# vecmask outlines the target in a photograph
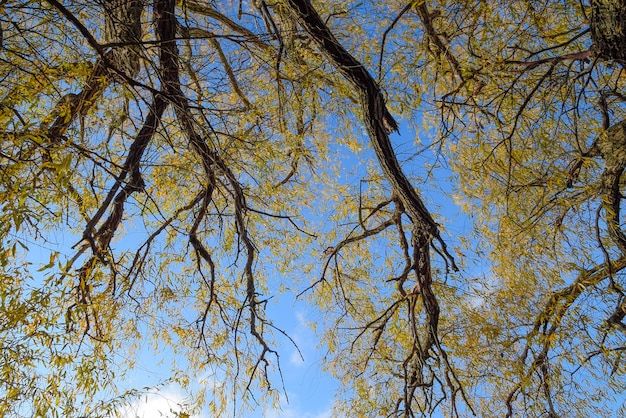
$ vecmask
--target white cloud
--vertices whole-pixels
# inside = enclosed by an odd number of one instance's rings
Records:
[[[131,404],[127,406],[120,411],[120,417],[125,418],[178,418],[180,413],[184,412],[185,398],[181,393],[170,389],[150,392]],[[190,415],[190,418],[200,418],[200,415]]]

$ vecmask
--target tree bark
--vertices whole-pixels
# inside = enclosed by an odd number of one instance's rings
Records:
[[[145,0],[108,0],[103,3],[105,22],[104,40],[112,47],[114,52],[111,58],[112,64],[119,70],[123,71],[128,77],[132,78],[136,76],[140,69],[139,64],[140,43],[142,34],[141,19],[142,11],[144,7]]]
[[[599,56],[605,59],[621,61],[622,63],[626,62],[626,0],[591,0],[591,34],[595,49]]]

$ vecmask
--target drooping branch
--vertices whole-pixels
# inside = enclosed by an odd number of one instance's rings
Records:
[[[71,93],[62,98],[58,105],[63,109],[56,109],[58,115],[48,129],[48,135],[51,141],[58,142],[78,116],[85,113],[95,104],[95,100],[114,80],[114,75],[127,82],[131,82],[139,70],[139,57],[141,33],[141,16],[145,0],[117,0],[104,2],[104,13],[106,25],[105,36],[109,42],[116,45],[113,49],[108,50],[96,40],[92,33],[81,23],[79,19],[57,0],[48,0],[48,2],[76,27],[89,44],[99,55],[87,82],[82,91],[77,94]]]
[[[521,365],[529,364],[524,372],[525,376],[511,389],[506,400],[507,416],[514,416],[513,404],[524,388],[524,381],[528,381],[534,373],[539,376],[543,393],[549,409],[554,414],[549,355],[555,340],[561,330],[561,325],[573,306],[585,292],[596,289],[601,282],[611,280],[609,287],[621,295],[614,312],[606,320],[607,326],[622,330],[626,329],[621,321],[624,317],[623,293],[613,281],[616,274],[626,268],[626,236],[621,225],[621,201],[623,197],[621,190],[621,178],[626,168],[626,121],[621,121],[611,126],[596,139],[586,155],[601,156],[604,160],[604,168],[600,181],[600,195],[601,205],[598,209],[598,219],[603,214],[609,238],[620,252],[619,256],[613,259],[602,243],[599,224],[596,224],[597,238],[605,257],[605,262],[591,269],[581,271],[572,284],[550,294],[545,305],[536,317],[533,328],[527,337],[526,346],[520,358]],[[538,344],[538,350],[532,347]],[[578,170],[582,163],[578,163]]]
[[[382,92],[374,79],[363,65],[350,54],[338,41],[308,0],[288,0],[287,3],[299,22],[318,46],[345,77],[355,85],[359,95],[364,119],[372,145],[382,170],[393,189],[394,193],[398,195],[414,224],[428,233],[432,239],[438,239],[445,250],[445,245],[440,237],[438,226],[402,170],[396,156],[390,141],[389,134],[399,129],[397,123],[386,107]],[[453,257],[445,251],[454,269],[457,269]]]
[[[554,344],[554,340],[560,329],[561,324],[571,308],[586,291],[591,291],[604,281],[611,278],[614,274],[626,268],[626,257],[622,256],[616,260],[596,266],[594,268],[582,271],[571,284],[561,289],[556,290],[550,294],[543,308],[537,316],[534,325],[527,338],[527,342],[519,361],[523,364],[530,360],[523,379],[518,382],[510,391],[506,401],[507,417],[514,416],[513,404],[518,396],[524,389],[524,382],[528,381],[534,373],[539,373],[541,377],[543,390],[546,400],[550,404],[551,400],[549,379],[551,375],[547,372],[549,353]],[[608,325],[615,326],[611,321],[620,321],[615,312],[607,321]],[[536,352],[531,348],[536,341],[540,349]]]
[[[384,32],[382,37],[379,55],[378,70],[378,79],[381,80],[382,78],[382,66],[385,49],[386,40],[388,35],[391,31],[404,15],[412,9],[414,3],[409,3],[403,8],[393,20],[389,26]]]
[[[96,212],[88,221],[83,233],[81,241],[86,241],[93,253],[78,271],[78,282],[76,289],[78,296],[78,303],[87,309],[90,303],[88,280],[97,263],[105,264],[109,263],[106,253],[111,242],[122,221],[126,203],[132,194],[144,190],[145,185],[141,175],[141,161],[144,153],[155,134],[169,103],[166,97],[166,90],[155,96],[149,112],[142,127],[137,134],[129,149],[125,162],[105,198]],[[97,85],[90,85],[80,95],[94,95],[103,88],[104,84],[99,80]],[[53,123],[51,130],[56,129],[67,129],[72,119]],[[161,52],[160,63],[162,70],[166,69],[168,62],[168,54]],[[78,251],[77,255],[72,259],[72,263],[86,250],[87,246],[82,246]],[[97,227],[104,216],[110,210],[109,217]],[[89,325],[89,314],[85,310],[85,321]],[[77,107],[72,113],[75,116],[81,108]],[[92,315],[96,318],[97,311],[92,308]],[[96,335],[98,335],[98,328],[96,323]]]
[[[424,27],[425,34],[427,35],[429,41],[434,45],[437,50],[437,54],[442,54],[448,62],[454,74],[464,82],[464,79],[459,62],[452,53],[449,47],[435,28],[433,18],[437,15],[429,10],[425,1],[419,1],[415,7]]]
[[[253,32],[235,22],[226,16],[216,10],[209,4],[204,2],[190,0],[185,2],[185,5],[189,11],[214,19],[234,32],[244,37],[245,40],[253,43],[265,49],[271,47],[266,42]]]
[[[437,298],[432,287],[432,277],[430,247],[433,240],[437,240],[441,245],[443,253],[453,268],[457,269],[454,259],[447,251],[445,244],[440,236],[438,227],[421,199],[402,170],[391,144],[389,136],[392,132],[398,130],[398,125],[388,110],[379,86],[364,66],[341,45],[308,0],[287,0],[286,3],[300,24],[319,48],[335,66],[355,87],[360,100],[363,121],[367,128],[371,143],[385,177],[391,185],[399,206],[410,217],[413,224],[412,239],[413,250],[411,268],[416,278],[416,296],[412,299],[415,303],[409,306],[410,323],[416,324],[415,319],[421,314],[416,312],[420,309],[426,320],[423,333],[419,333],[415,325],[411,336],[414,348],[406,359],[407,369],[405,376],[406,389],[402,400],[398,405],[403,404],[405,416],[412,416],[412,405],[415,401],[415,389],[424,383],[423,373],[429,359],[433,357],[433,352],[442,351],[438,335],[438,327],[440,310]],[[421,299],[421,309],[417,304],[417,299]],[[394,225],[393,220],[383,226]]]
[[[104,201],[85,229],[83,238],[90,239],[95,227],[107,210],[109,206],[113,201],[113,210],[109,217],[99,229],[96,235],[99,242],[97,251],[103,251],[110,242],[122,218],[125,202],[132,193],[143,190],[145,186],[140,170],[142,157],[147,147],[154,136],[157,128],[168,104],[164,97],[156,97],[150,111],[141,129],[132,143],[123,167],[115,182]]]
[[[263,331],[263,326],[269,323],[261,314],[263,305],[259,300],[253,268],[257,251],[247,227],[247,205],[243,187],[232,170],[216,151],[208,145],[207,135],[200,133],[187,98],[182,90],[179,73],[179,55],[176,39],[177,22],[175,12],[176,0],[155,0],[154,7],[157,18],[156,30],[160,37],[163,53],[165,57],[162,78],[169,99],[172,103],[179,123],[192,148],[201,160],[208,184],[206,187],[207,193],[205,198],[210,200],[216,171],[225,177],[225,182],[234,200],[235,225],[238,236],[244,246],[245,264],[243,271],[243,278],[246,284],[246,295],[241,310],[247,307],[249,314],[249,331],[261,348],[261,352],[257,357],[256,363],[252,369],[246,390],[249,390],[252,380],[260,368],[264,374],[265,382],[269,385],[267,373],[268,355],[273,354],[278,358],[278,353],[270,348]],[[192,244],[213,269],[212,262],[208,253],[204,253],[196,237],[192,236]],[[203,127],[202,131],[213,133],[211,125]],[[206,199],[203,204],[209,204]]]

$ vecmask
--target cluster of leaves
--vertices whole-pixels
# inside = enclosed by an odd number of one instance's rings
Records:
[[[590,416],[616,406],[610,401],[624,381],[623,361],[626,306],[622,271],[626,266],[626,234],[621,227],[622,174],[626,165],[622,41],[618,21],[626,11],[625,1],[403,1],[376,2],[285,0],[248,2],[184,0],[46,1],[0,1],[0,399],[0,415],[110,416],[139,393],[116,385],[146,341],[186,359],[172,369],[172,381],[196,390],[188,371],[215,382],[195,391],[188,412],[209,404],[214,415],[243,410],[248,402],[276,402],[282,377],[276,343],[290,339],[264,312],[270,297],[295,291],[324,311],[323,341],[330,353],[327,366],[345,386],[337,396],[336,414],[371,416],[434,414],[496,416]],[[476,224],[474,234],[446,238],[415,190],[418,169],[399,164],[388,136],[398,127],[393,116],[427,127],[417,140],[455,171],[454,195]],[[348,183],[340,161],[358,162]],[[454,258],[444,243],[455,238],[460,244]],[[475,274],[474,262],[487,267]]]

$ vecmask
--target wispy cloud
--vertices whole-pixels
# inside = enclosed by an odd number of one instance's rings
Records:
[[[181,412],[185,412],[185,396],[181,393],[171,388],[167,388],[163,390],[150,392],[131,404],[119,411],[122,418],[179,418]],[[190,418],[204,418],[200,415],[190,415]]]
[[[295,313],[296,324],[290,335],[298,347],[298,350],[293,346],[289,359],[290,365],[298,367],[304,365],[307,361],[302,357],[306,356],[305,351],[313,346],[315,342],[313,333],[311,331],[306,321],[304,313],[301,310]]]
[[[281,395],[281,402],[279,407],[268,410],[263,414],[264,418],[330,418],[332,415],[332,410],[331,406],[320,412],[315,412],[303,411],[301,407],[295,406],[293,400],[291,403],[287,403],[286,399]]]

